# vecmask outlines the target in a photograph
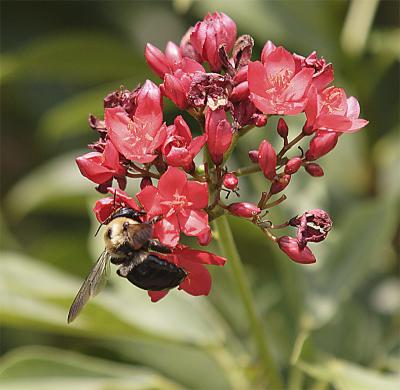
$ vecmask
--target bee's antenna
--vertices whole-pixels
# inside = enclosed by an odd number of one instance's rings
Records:
[[[113,208],[115,212],[116,197],[116,189],[114,190],[113,203]]]
[[[100,230],[103,225],[101,222],[98,228],[95,233],[94,237],[96,237]]]

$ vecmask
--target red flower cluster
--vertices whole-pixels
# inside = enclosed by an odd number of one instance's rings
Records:
[[[127,206],[142,211],[147,219],[155,221],[153,236],[173,250],[171,254],[156,254],[164,259],[184,269],[188,273],[179,288],[193,295],[207,295],[212,282],[204,264],[224,265],[225,260],[208,252],[191,249],[180,242],[181,234],[196,237],[200,245],[208,245],[211,240],[210,221],[226,213],[241,217],[255,224],[293,260],[302,263],[313,263],[316,259],[306,244],[324,240],[332,224],[328,214],[321,210],[312,210],[278,225],[262,219],[262,212],[278,205],[286,199],[285,194],[274,200],[275,195],[284,191],[301,167],[313,177],[323,176],[324,172],[317,160],[331,151],[337,144],[340,136],[360,130],[369,122],[359,118],[360,110],[358,101],[353,97],[347,97],[344,90],[330,85],[334,78],[333,66],[314,52],[306,57],[293,53],[268,41],[264,46],[259,60],[251,61],[254,40],[250,35],[238,36],[235,22],[224,13],[208,14],[185,34],[179,45],[169,42],[164,52],[149,43],[145,49],[145,58],[150,67],[162,81],[159,86],[148,80],[135,90],[118,89],[104,98],[104,120],[90,116],[89,125],[99,133],[100,139],[90,146],[94,151],[77,158],[77,163],[82,174],[96,184],[100,192],[112,192],[114,196],[99,200],[94,209],[97,219],[103,223],[117,207]],[[266,126],[269,116],[297,115],[304,112],[306,119],[304,126],[289,140],[290,132],[284,119],[280,117],[276,130],[281,140],[282,146],[275,146],[267,138],[267,131],[258,149],[249,151],[250,165],[233,171],[228,170],[227,163],[241,136],[254,128]],[[258,203],[244,202],[225,203],[221,198],[221,191],[227,192],[226,200],[232,191],[239,197],[239,176],[261,171],[266,180],[266,190],[261,193]],[[180,110],[184,110],[198,121],[201,135],[195,137],[187,122],[179,114],[169,126],[163,119],[163,97],[170,99]],[[134,199],[124,192],[127,178],[139,178],[141,190]],[[286,236],[277,238],[272,231],[288,226],[297,227],[297,238]],[[287,155],[305,137],[311,137],[307,151]],[[149,293],[153,302],[161,299],[168,291]],[[112,183],[115,178],[120,189],[112,189]],[[199,163],[198,155],[203,149],[203,160]]]

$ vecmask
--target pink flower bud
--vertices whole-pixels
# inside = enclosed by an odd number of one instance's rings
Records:
[[[324,175],[324,172],[322,168],[319,164],[313,163],[309,163],[305,165],[305,170],[312,176],[316,177],[320,177]]]
[[[216,12],[213,14],[207,14],[203,21],[196,24],[190,36],[190,41],[193,47],[203,60],[209,62],[212,71],[220,71],[222,63],[219,54],[219,47],[224,44],[226,52],[230,52],[232,49],[236,40],[236,34],[237,32],[236,25],[233,20],[223,13]]]
[[[218,165],[222,163],[224,154],[228,149],[231,144],[233,134],[231,126],[227,119],[226,114],[223,108],[218,108],[217,110],[213,111],[210,109],[207,110],[205,122],[205,128],[207,136],[207,143],[209,152],[214,163]]]
[[[283,138],[286,138],[288,135],[288,127],[284,119],[282,118],[280,118],[277,125],[277,131],[279,135]]]
[[[145,57],[147,62],[150,67],[160,78],[164,77],[165,73],[170,73],[171,71],[169,66],[168,61],[164,53],[156,47],[148,43],[145,49]]]
[[[309,150],[306,153],[306,159],[309,161],[315,160],[323,156],[331,151],[336,145],[339,137],[339,133],[331,131],[321,130],[311,139]]]
[[[232,173],[228,173],[224,175],[223,180],[223,185],[227,188],[233,190],[237,188],[238,183],[238,179],[236,175]]]
[[[252,117],[253,121],[257,128],[258,127],[262,127],[266,125],[268,120],[268,119],[267,115],[255,113]]]
[[[298,243],[296,239],[288,236],[283,236],[278,239],[278,244],[281,250],[291,259],[296,262],[303,264],[308,264],[315,263],[316,261],[315,257],[309,248],[305,247],[301,248]]]
[[[284,171],[287,174],[293,174],[297,172],[301,166],[302,160],[300,157],[295,157],[291,159],[286,163]]]
[[[261,212],[261,210],[255,203],[245,202],[236,202],[238,203],[233,203],[228,206],[228,210],[233,214],[237,216],[247,218],[251,218],[257,215]]]
[[[263,140],[260,145],[258,151],[258,162],[262,170],[264,175],[267,179],[271,180],[275,177],[276,173],[276,169],[277,157],[275,151],[272,146],[267,140]]]
[[[140,183],[140,187],[142,191],[145,187],[150,186],[152,185],[152,181],[150,177],[146,176],[147,177],[143,177]]]
[[[258,150],[252,150],[248,152],[249,159],[254,163],[258,163]]]
[[[291,177],[291,175],[287,174],[280,174],[276,180],[272,183],[271,188],[270,190],[272,194],[275,194],[280,192],[284,189],[286,188],[290,181]]]
[[[181,81],[176,77],[170,74],[166,74],[164,78],[164,84],[161,85],[161,89],[162,93],[176,104],[179,109],[185,109],[188,105],[188,103],[185,89]]]

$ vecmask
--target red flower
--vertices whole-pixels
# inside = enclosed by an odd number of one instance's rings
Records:
[[[121,188],[125,188],[126,184],[126,177],[125,179],[126,170],[120,163],[120,157],[118,151],[110,141],[107,141],[105,145],[103,153],[95,152],[91,152],[77,158],[76,157],[76,162],[81,173],[90,180],[100,185],[106,183],[111,184],[113,178],[116,178]]]
[[[161,94],[159,88],[148,79],[141,89],[137,96],[137,106],[132,120],[121,107],[109,108],[105,110],[105,121],[109,136],[112,142],[119,152],[129,160],[145,163],[153,161],[157,156],[155,153],[165,140],[166,134],[166,127],[162,122],[163,118],[161,100]]]
[[[222,65],[219,53],[219,47],[224,44],[226,52],[230,52],[232,49],[236,40],[236,32],[237,34],[236,24],[228,16],[223,13],[216,12],[213,14],[208,13],[202,22],[198,22],[193,29],[190,36],[190,41],[193,47],[202,58],[205,61],[209,62],[212,71],[219,71]]]
[[[195,236],[200,237],[209,232],[208,215],[203,209],[208,205],[208,184],[194,181],[188,181],[184,172],[177,168],[173,167],[169,167],[166,173],[162,175],[158,183],[158,188],[151,186],[146,186],[141,192],[137,194],[137,197],[147,213],[149,219],[157,215],[162,215],[163,219],[155,224],[154,231],[155,236],[164,244],[170,246],[176,246],[179,240],[179,235],[180,231],[189,236]]]
[[[116,195],[115,196],[99,199],[95,204],[93,210],[97,219],[101,223],[106,222],[113,213],[115,211],[121,207],[129,207],[135,210],[139,210],[138,204],[136,203],[135,199],[128,196],[124,191],[118,189],[110,188],[109,186],[108,191],[109,192]]]
[[[168,127],[167,132],[167,137],[162,148],[162,152],[168,165],[179,167],[183,167],[186,171],[193,167],[193,159],[199,152],[205,143],[206,141],[206,134],[193,138],[192,137],[190,129],[182,117],[183,116],[177,116],[174,121],[174,125]]]
[[[343,89],[332,86],[325,89],[319,94],[313,86],[309,91],[308,102],[305,110],[307,118],[307,127],[312,127],[313,130],[330,130],[345,133],[351,133],[359,130],[367,125],[368,121],[363,119],[359,119],[360,109],[358,101],[353,97],[347,98],[345,91]]]
[[[248,68],[248,80],[251,99],[257,108],[265,114],[294,115],[303,111],[306,101],[307,93],[314,73],[314,69],[308,68],[303,68],[297,74],[293,55],[282,47],[278,47],[262,57],[263,63],[258,61],[249,63]]]
[[[276,173],[276,169],[277,159],[276,153],[272,146],[267,140],[263,140],[260,145],[258,151],[258,162],[264,175],[267,179],[271,180],[275,177]]]
[[[288,236],[283,236],[278,239],[278,244],[280,248],[288,257],[294,261],[299,263],[306,264],[315,263],[316,259],[311,251],[307,246],[303,247],[300,246],[296,239]]]
[[[187,275],[178,288],[193,296],[208,295],[211,288],[211,277],[208,271],[204,265],[209,264],[223,266],[226,260],[221,257],[205,251],[194,250],[182,245],[177,246],[171,255],[164,255],[158,254],[156,255],[184,269],[187,273]],[[163,291],[148,291],[148,293],[151,298],[152,302],[156,302],[164,297],[170,290],[165,290]]]
[[[332,222],[328,214],[324,210],[318,209],[314,209],[306,212],[300,216],[294,217],[289,221],[290,225],[298,227],[297,234],[297,240],[300,247],[305,247],[308,242],[320,242],[324,240],[332,227]]]
[[[226,113],[223,108],[219,108],[213,112],[210,108],[206,111],[205,128],[207,136],[207,143],[209,152],[214,163],[218,165],[222,163],[224,154],[228,149],[231,144],[233,135],[231,126],[227,119]]]

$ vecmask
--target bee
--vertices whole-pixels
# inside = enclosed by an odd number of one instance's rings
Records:
[[[187,275],[186,271],[148,251],[153,251],[166,254],[171,253],[171,249],[152,238],[154,224],[157,220],[142,222],[141,218],[145,213],[124,207],[113,213],[107,222],[104,234],[105,249],[101,254],[78,292],[70,308],[67,321],[71,323],[78,315],[90,298],[98,294],[104,286],[109,276],[110,263],[118,265],[117,274],[141,289],[159,291],[176,287],[180,284]]]

